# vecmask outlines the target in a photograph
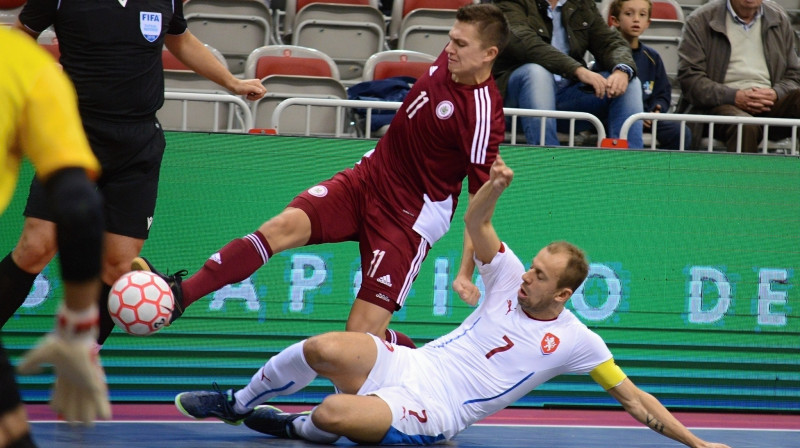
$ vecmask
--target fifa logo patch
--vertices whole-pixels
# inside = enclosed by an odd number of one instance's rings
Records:
[[[327,188],[321,185],[317,185],[312,187],[307,190],[310,195],[321,198],[326,196],[328,192]]]
[[[436,113],[437,117],[444,120],[450,118],[453,114],[454,110],[454,106],[452,102],[446,100],[439,103],[436,107]]]
[[[161,13],[151,12],[146,12],[142,11],[140,14],[140,29],[144,38],[149,42],[154,42],[160,36],[162,27],[162,17]]]
[[[548,332],[543,337],[540,344],[543,355],[547,355],[551,354],[559,347],[560,341],[558,337]]]

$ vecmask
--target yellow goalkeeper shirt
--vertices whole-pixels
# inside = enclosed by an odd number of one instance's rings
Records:
[[[25,156],[31,160],[40,179],[45,179],[59,169],[70,167],[84,168],[91,178],[96,178],[100,170],[100,165],[92,152],[82,127],[78,112],[76,94],[72,84],[51,56],[30,37],[19,31],[0,27],[0,214],[7,207],[17,181],[21,159]]]

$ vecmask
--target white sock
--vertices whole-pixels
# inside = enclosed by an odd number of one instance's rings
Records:
[[[313,422],[310,414],[308,415],[302,415],[295,419],[292,423],[296,434],[305,440],[317,443],[331,444],[337,441],[340,436],[335,434],[324,431],[315,426]]]
[[[303,351],[304,340],[290,346],[273,357],[253,375],[248,385],[235,393],[236,403],[234,408],[237,412],[244,413],[277,396],[293,394],[306,386],[318,375],[306,362]]]

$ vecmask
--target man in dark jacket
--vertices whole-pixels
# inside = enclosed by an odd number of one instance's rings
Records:
[[[494,75],[505,100],[505,106],[545,110],[579,111],[591,113],[606,122],[608,136],[618,137],[622,123],[631,115],[643,111],[640,82],[635,77],[635,66],[629,45],[601,16],[593,0],[494,0],[506,16],[511,30],[509,45],[499,56],[494,68]],[[540,137],[540,118],[520,118],[522,126],[529,144],[558,145],[555,119],[547,119],[544,140]],[[628,134],[628,145],[633,148],[642,148],[642,123],[637,121]],[[587,51],[591,53],[602,71],[594,72],[586,67],[584,57]]]
[[[685,102],[680,105],[680,111],[687,111],[690,105],[692,113],[749,117],[800,118],[800,62],[797,56],[792,26],[786,12],[775,2],[763,2],[759,0],[715,0],[699,8],[687,19],[679,49],[679,65],[678,76]],[[742,152],[757,152],[763,130],[762,126],[743,126],[741,148]],[[728,151],[737,151],[737,125],[717,125],[715,135],[725,139]],[[770,127],[769,138],[782,138],[789,135],[790,127]]]

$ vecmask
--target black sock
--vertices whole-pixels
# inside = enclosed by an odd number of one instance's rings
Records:
[[[97,343],[101,345],[103,344],[113,330],[115,324],[112,320],[108,310],[108,296],[112,287],[104,283],[103,283],[98,301],[98,305],[100,321],[98,338],[97,339]]]
[[[30,274],[20,269],[13,261],[10,252],[0,263],[0,327],[4,326],[7,321],[12,317],[19,307],[21,307],[30,292],[34,282],[38,274]]]

